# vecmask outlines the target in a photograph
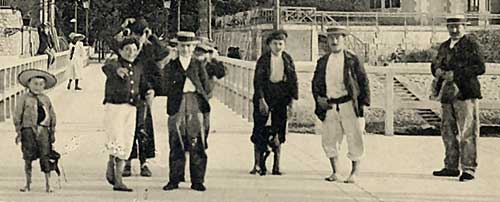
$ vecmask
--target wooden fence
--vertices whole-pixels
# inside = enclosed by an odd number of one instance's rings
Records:
[[[251,61],[246,61],[223,57],[219,59],[224,63],[227,68],[227,75],[222,79],[217,81],[214,94],[218,99],[235,112],[251,122],[253,109],[252,98],[254,92],[253,85],[253,80],[255,68],[255,62]],[[394,79],[401,75],[409,74],[416,75],[430,75],[429,64],[406,65],[404,64],[386,67],[381,67],[367,66],[366,70],[368,74],[384,75],[383,94],[384,99],[380,101],[373,101],[370,108],[379,108],[385,110],[385,135],[394,135],[394,122],[396,110],[400,108],[409,109],[427,109],[440,110],[440,103],[428,100],[423,94],[416,93],[420,101],[403,101],[396,99],[394,88]],[[315,64],[310,62],[296,62],[297,72],[313,72]],[[494,76],[500,76],[500,64],[487,64],[487,70],[485,75]],[[481,101],[480,109],[500,109],[500,102],[492,101]],[[407,86],[410,90],[414,90],[411,86]],[[301,81],[305,83],[311,81]]]

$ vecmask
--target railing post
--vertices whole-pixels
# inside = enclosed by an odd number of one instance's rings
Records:
[[[387,69],[386,73],[385,84],[385,91],[386,89],[385,96],[385,135],[391,136],[394,135],[394,74],[392,70],[393,69]]]

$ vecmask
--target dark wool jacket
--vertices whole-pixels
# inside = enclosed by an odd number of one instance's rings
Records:
[[[472,35],[467,34],[458,41],[452,49],[449,48],[452,39],[449,39],[440,45],[437,56],[433,61],[431,65],[431,69],[433,76],[438,68],[445,70],[452,70],[454,74],[454,81],[459,90],[457,99],[461,100],[472,99],[482,99],[479,79],[478,76],[485,73],[485,67],[484,58],[481,52],[481,48],[476,38]]]
[[[363,106],[370,106],[370,96],[369,81],[362,62],[356,55],[349,51],[344,50],[345,61],[344,62],[344,83],[348,92],[348,96],[352,97],[355,112],[358,117],[364,117]],[[318,59],[312,82],[312,91],[315,102],[315,113],[320,120],[324,121],[328,109],[321,108],[318,103],[318,98],[321,97],[327,98],[326,79],[326,70],[328,61],[330,54],[328,54]]]
[[[120,58],[116,59],[111,59],[106,62],[102,69],[106,76],[107,77],[105,85],[105,97],[103,103],[121,104],[126,103],[136,106],[138,99],[145,96],[146,92],[154,87],[146,80],[144,73],[144,68],[141,63],[133,62],[135,63],[130,63]],[[121,67],[129,69],[129,76],[123,78],[119,77],[116,70]]]
[[[201,62],[193,58],[192,58],[188,68],[184,70],[178,57],[166,65],[163,69],[162,85],[165,92],[163,92],[167,97],[167,115],[175,115],[179,110],[183,96],[183,91],[186,78],[189,78],[196,88],[196,92],[199,96],[200,105],[200,110],[202,113],[206,113],[210,111],[209,101],[208,95],[210,92],[208,85],[208,78],[206,70],[202,66]]]
[[[257,60],[256,65],[253,84],[254,84],[254,90],[253,101],[257,103],[259,99],[264,98],[269,105],[269,100],[272,100],[276,92],[271,92],[269,88],[268,88],[271,83],[270,79],[271,69],[271,54],[273,54],[269,51],[265,53]],[[282,92],[288,95],[288,102],[290,102],[292,98],[296,100],[298,99],[298,86],[297,77],[293,60],[291,56],[287,53],[283,51],[282,56],[284,67],[284,74],[285,78],[284,81],[288,92]]]
[[[39,34],[39,47],[37,53],[38,54],[45,54],[45,51],[54,47],[54,44],[50,36],[45,33],[41,32]]]

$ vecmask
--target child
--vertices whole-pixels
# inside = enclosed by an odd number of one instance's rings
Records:
[[[133,38],[127,38],[120,42],[117,46],[119,58],[108,60],[102,69],[106,76],[104,105],[105,103],[105,129],[107,136],[106,148],[110,154],[107,168],[106,177],[109,183],[113,185],[113,190],[130,192],[133,191],[124,184],[122,180],[122,176],[125,164],[125,160],[129,159],[132,149],[135,132],[136,110],[137,102],[143,95],[149,103],[154,96],[154,91],[151,85],[146,82],[143,71],[143,66],[135,61],[139,53],[139,41]]]
[[[20,189],[21,193],[30,191],[32,171],[32,161],[39,158],[41,170],[45,173],[46,187],[46,192],[52,192],[49,181],[50,177],[51,165],[49,159],[49,155],[52,151],[52,143],[56,142],[54,137],[56,122],[56,115],[49,97],[42,93],[45,90],[56,86],[57,80],[55,76],[45,71],[34,69],[30,69],[22,72],[18,75],[18,83],[30,89],[27,93],[21,96],[16,104],[16,108],[14,116],[14,123],[16,130],[17,136],[15,140],[16,144],[21,143],[23,156],[25,163],[26,185]]]

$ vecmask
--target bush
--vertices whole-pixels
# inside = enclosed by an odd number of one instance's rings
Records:
[[[486,62],[496,63],[500,63],[500,52],[498,51],[498,47],[500,47],[500,34],[498,31],[490,30],[483,30],[479,31],[472,32],[477,38],[482,45],[482,49],[485,59]]]
[[[403,62],[417,63],[418,62],[431,62],[433,59],[437,54],[437,50],[433,48],[425,50],[415,50],[411,51],[403,56],[402,61]]]

